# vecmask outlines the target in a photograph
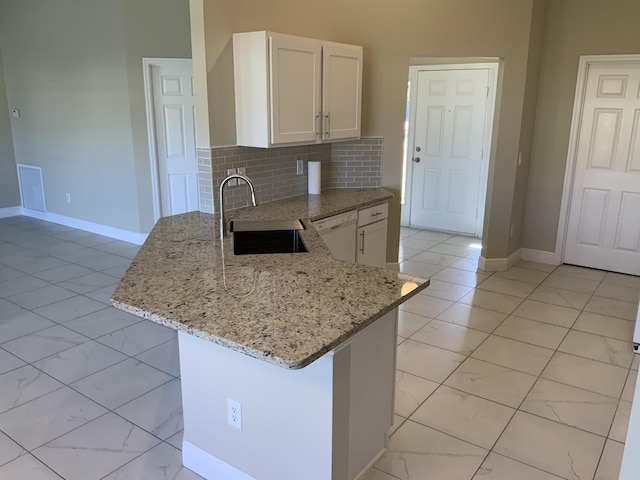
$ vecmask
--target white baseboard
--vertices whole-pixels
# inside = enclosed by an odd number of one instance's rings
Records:
[[[521,258],[521,249],[518,249],[506,258],[488,259],[484,257],[480,256],[478,262],[478,268],[483,271],[491,272],[500,271],[506,271],[518,262]]]
[[[183,441],[182,448],[182,462],[184,466],[206,479],[244,480],[257,480],[250,476],[212,455],[195,446],[187,441]]]
[[[8,207],[0,208],[0,218],[5,218],[9,217],[22,215],[22,208],[19,206],[15,206],[13,207]]]
[[[521,256],[522,260],[539,263],[551,265],[560,265],[562,262],[560,256],[554,252],[522,248],[521,251]]]
[[[21,208],[19,214],[30,217],[39,219],[93,233],[139,245],[143,244],[149,234],[137,233],[113,227],[83,220],[54,213],[50,212],[40,212]]]

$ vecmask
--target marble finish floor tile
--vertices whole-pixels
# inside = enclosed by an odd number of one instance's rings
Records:
[[[525,298],[536,288],[535,284],[525,282],[513,279],[504,278],[493,276],[483,282],[477,287],[481,290],[485,290],[502,294]]]
[[[436,280],[431,280],[430,285],[424,290],[419,293],[420,294],[445,299],[445,300],[456,301],[463,297],[471,291],[472,287]]]
[[[81,266],[72,264],[67,264],[65,265],[33,274],[36,277],[47,282],[54,283],[58,283],[63,282],[92,273],[91,270]]]
[[[618,285],[607,283],[602,283],[593,295],[597,296],[637,304],[640,297],[640,288],[636,287]]]
[[[94,341],[89,341],[85,343],[34,362],[34,366],[45,372],[52,377],[66,384],[74,382],[124,360],[127,358],[124,354],[103,345]]]
[[[439,431],[489,450],[494,444],[515,412],[513,409],[467,393],[444,386],[441,386],[421,405],[411,417],[413,421],[433,428]]]
[[[407,274],[423,278],[431,278],[437,273],[445,267],[423,262],[415,261],[414,257],[400,263],[400,271]]]
[[[394,477],[376,468],[372,468],[365,472],[359,480],[397,480],[397,477]]]
[[[135,358],[164,372],[176,377],[180,376],[180,368],[178,344],[178,339],[175,337],[169,341],[136,355]]]
[[[549,349],[494,335],[485,340],[470,356],[474,358],[498,365],[508,367],[526,373],[538,376],[545,367],[553,355],[554,351]]]
[[[0,413],[4,412],[34,399],[40,397],[64,386],[63,384],[29,364],[1,375],[0,376]]]
[[[453,302],[438,298],[418,294],[414,296],[407,301],[400,305],[399,309],[408,312],[420,315],[427,317],[434,318],[440,314],[453,304]]]
[[[568,333],[569,329],[545,323],[514,316],[509,316],[494,332],[494,334],[500,336],[547,348],[554,349],[558,347]]]
[[[607,272],[602,282],[604,284],[609,284],[622,286],[635,288],[640,289],[640,276],[636,276],[611,272]]]
[[[10,462],[27,453],[26,450],[12,440],[7,436],[4,433],[0,432],[0,466]],[[0,467],[0,474],[2,471]],[[9,478],[8,476],[3,478]]]
[[[528,269],[535,270],[547,273],[547,274],[552,272],[558,267],[551,265],[535,262],[523,260],[519,260],[515,265],[515,267]]]
[[[27,362],[32,362],[81,344],[86,342],[89,339],[77,333],[60,325],[56,325],[21,337],[2,344],[3,348],[18,357]]]
[[[463,303],[488,310],[491,310],[506,314],[510,314],[519,306],[522,301],[522,298],[494,292],[475,289],[460,300],[460,303]]]
[[[35,313],[55,322],[60,323],[64,323],[79,317],[87,315],[106,308],[105,305],[82,295],[78,295],[68,299],[35,309]]]
[[[472,480],[562,480],[562,478],[516,461],[506,457],[492,452],[488,456]]]
[[[128,355],[135,355],[159,345],[176,337],[178,332],[161,325],[145,320],[97,338],[97,341],[111,347]]]
[[[426,325],[432,320],[431,318],[399,309],[398,312],[398,335],[407,338],[409,337]]]
[[[407,340],[398,347],[397,356],[397,368],[405,372],[439,383],[443,381],[465,360],[465,356],[446,350],[411,340]]]
[[[47,286],[47,282],[34,276],[21,273],[20,277],[16,277],[0,282],[0,296],[7,298]]]
[[[488,334],[453,324],[438,320],[433,320],[411,336],[411,339],[417,341],[465,355],[468,355],[476,349],[488,336]]]
[[[638,309],[638,303],[637,301],[633,303],[614,299],[595,296],[593,296],[584,307],[585,312],[590,312],[619,318],[631,321],[631,322],[635,321]]]
[[[406,418],[410,416],[438,387],[438,383],[398,370],[397,369],[396,374],[395,403],[395,413]]]
[[[565,264],[557,267],[557,268],[553,273],[557,276],[566,276],[575,278],[582,279],[590,280],[599,282],[602,281],[606,274],[604,271],[590,268]]]
[[[375,467],[401,480],[421,480],[432,479],[465,480],[471,478],[486,456],[487,450],[481,448],[432,429],[409,420],[401,426],[389,440],[386,453],[376,462]]]
[[[547,272],[526,268],[521,268],[516,266],[501,272],[494,272],[493,277],[496,278],[501,278],[515,280],[532,284],[538,285],[548,276]]]
[[[460,259],[460,256],[451,255],[443,253],[439,253],[432,250],[427,250],[420,253],[412,258],[413,261],[421,262],[426,263],[437,265],[444,267],[448,266]]]
[[[97,311],[65,322],[64,326],[90,338],[94,339],[145,321],[143,319],[112,307],[108,307]]]
[[[559,351],[572,354],[615,365],[626,368],[630,368],[634,356],[632,343],[628,341],[623,341],[579,331],[571,330],[558,348]]]
[[[626,441],[628,426],[631,410],[632,402],[620,401],[609,434],[609,438],[622,443]]]
[[[540,376],[544,378],[612,397],[619,398],[622,392],[627,376],[627,369],[564,353],[557,352]]]
[[[118,284],[118,280],[111,276],[98,272],[90,272],[89,274],[58,283],[58,285],[79,294],[87,293],[105,287]]]
[[[151,478],[179,480],[204,480],[203,478],[182,465],[182,456],[179,450],[165,443],[158,445],[134,460],[104,478],[104,480],[137,480],[145,478]]]
[[[105,409],[91,400],[67,387],[63,387],[50,393],[0,414],[0,429],[22,446],[30,451],[39,446],[105,413]]]
[[[69,385],[74,389],[109,409],[114,409],[136,398],[169,381],[173,378],[167,374],[134,359],[128,359],[82,379]]]
[[[28,334],[40,331],[56,325],[55,323],[27,310],[23,310],[18,307],[20,313],[17,313],[5,319],[0,319],[0,345]]]
[[[580,313],[580,310],[526,299],[513,313],[514,315],[525,318],[568,328],[571,328]]]
[[[550,288],[566,290],[579,293],[588,294],[590,295],[594,293],[601,281],[597,280],[591,280],[572,276],[564,275],[557,273],[559,271],[557,270],[548,276],[542,283],[542,285]]]
[[[592,296],[590,294],[580,293],[541,285],[527,298],[530,300],[534,300],[542,302],[582,310]]]
[[[494,448],[494,452],[539,469],[567,479],[589,479],[593,478],[605,441],[602,437],[567,426],[523,412],[517,412],[498,441]],[[535,442],[530,441],[534,438]]]
[[[475,359],[469,357],[453,374],[446,379],[445,385],[510,407],[517,408],[525,397],[536,380],[535,376]]]
[[[529,393],[521,406],[520,410],[603,436],[608,435],[618,404],[617,399],[567,385],[540,378]]]
[[[165,440],[183,429],[183,416],[181,390],[181,380],[175,379],[119,407],[115,412],[140,427],[159,438]]]
[[[48,465],[62,476],[66,480],[98,480],[129,462],[157,445],[161,441],[113,413],[108,413],[36,449],[33,453],[36,457]]]
[[[183,438],[184,431],[182,430],[172,436],[165,440],[165,441],[179,450],[182,450],[182,446]]]
[[[638,371],[636,370],[630,370],[622,393],[621,400],[623,400],[631,402],[633,399],[636,383],[637,381]]]
[[[7,479],[44,480],[60,480],[62,478],[33,456],[29,454],[25,454],[14,460],[4,465],[0,466],[0,478]]]
[[[633,337],[634,322],[597,313],[583,311],[575,322],[573,329],[602,336],[616,339],[624,341],[631,342]]]
[[[619,480],[620,470],[625,444],[608,439],[606,442],[602,456],[595,475],[594,480]]]
[[[490,277],[490,274],[480,272],[463,270],[449,267],[442,270],[432,277],[433,279],[466,286],[475,287]]]
[[[34,309],[72,297],[76,295],[73,291],[51,284],[38,289],[8,297],[10,301],[28,309]]]
[[[0,349],[0,375],[25,365],[25,362],[1,348]]]
[[[435,318],[443,321],[488,333],[492,333],[508,316],[502,313],[473,306],[461,303],[455,303]]]

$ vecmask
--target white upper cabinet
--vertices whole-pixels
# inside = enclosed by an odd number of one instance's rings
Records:
[[[362,47],[341,44],[262,31],[233,34],[237,145],[266,148],[276,146],[319,143],[347,139],[360,138],[362,66]]]

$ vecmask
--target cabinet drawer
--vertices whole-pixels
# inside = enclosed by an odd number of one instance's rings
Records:
[[[358,221],[357,226],[362,226],[388,218],[388,203],[384,201],[384,203],[365,208],[358,211]]]

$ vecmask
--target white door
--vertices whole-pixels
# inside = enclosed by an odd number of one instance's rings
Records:
[[[322,107],[323,115],[323,140],[333,140],[351,138],[359,138],[361,129],[361,103],[362,67],[363,51],[362,47],[329,43],[325,43],[322,50],[323,86]]]
[[[631,274],[640,275],[640,64],[591,64],[588,70],[576,152],[574,176],[565,241],[564,262],[590,267]]]
[[[271,75],[270,81],[271,91],[271,144],[300,142],[315,142],[319,133],[321,85],[321,41],[303,38],[275,35],[269,38]]]
[[[157,155],[161,210],[161,216],[168,216],[198,210],[198,167],[196,155],[195,126],[195,110],[191,61],[187,61],[180,65],[152,65],[152,81]]]
[[[410,226],[474,235],[478,234],[479,196],[485,192],[481,185],[481,178],[487,102],[489,89],[489,69],[473,69],[465,70],[453,69],[449,70],[425,70],[418,73],[416,110],[415,114],[410,215]]]

